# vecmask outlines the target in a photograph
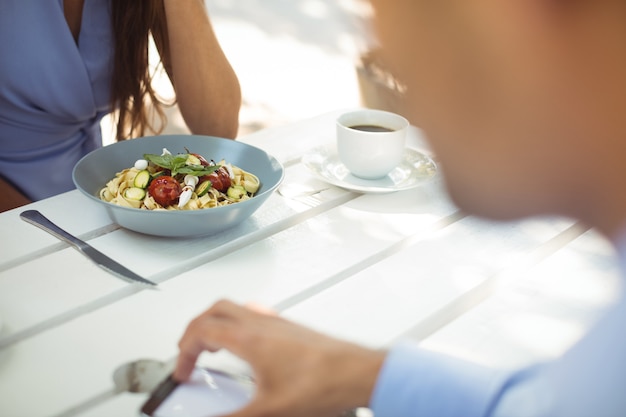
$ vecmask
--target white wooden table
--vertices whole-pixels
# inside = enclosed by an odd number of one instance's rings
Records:
[[[112,223],[102,209],[75,190],[29,206],[143,276],[160,284],[158,291],[130,285],[100,269],[72,248],[18,218],[22,208],[0,214],[0,321],[0,415],[8,417],[65,416],[135,416],[148,394],[125,392],[115,387],[112,376],[116,368],[140,359],[154,359],[171,365],[177,353],[177,342],[188,321],[221,297],[241,302],[255,301],[275,308],[285,316],[334,335],[374,347],[383,347],[402,337],[422,341],[424,346],[495,366],[516,366],[557,355],[583,334],[618,292],[619,281],[615,254],[604,239],[567,219],[544,218],[504,224],[485,221],[461,213],[445,196],[440,173],[435,180],[416,189],[384,195],[360,194],[329,186],[315,178],[299,160],[308,149],[334,141],[334,121],[339,111],[294,124],[265,130],[239,139],[262,148],[279,159],[286,168],[283,194],[277,193],[243,225],[214,236],[194,239],[164,239],[129,232]],[[226,354],[205,355],[202,362],[230,370],[246,368]],[[289,187],[295,184],[325,190],[311,196],[289,195]],[[411,130],[410,146],[428,152],[418,129]]]

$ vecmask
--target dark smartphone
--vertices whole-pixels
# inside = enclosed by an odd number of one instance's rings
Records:
[[[179,383],[170,376],[163,381],[152,393],[150,397],[143,405],[141,409],[141,417],[216,417],[236,411],[246,405],[252,398],[255,388],[253,381],[247,377],[229,374],[216,370],[204,368],[195,368],[189,380],[184,383]]]

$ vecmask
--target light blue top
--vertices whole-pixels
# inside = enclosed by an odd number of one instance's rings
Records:
[[[484,417],[488,416],[501,417],[622,417],[626,416],[626,298],[622,295],[617,304],[609,310],[584,338],[562,357],[555,361],[514,372],[499,372],[435,353],[425,351],[413,345],[401,344],[391,349],[378,379],[370,405],[376,417]],[[626,276],[626,232],[618,240],[618,248],[622,269]]]
[[[77,45],[72,36],[63,13],[63,0],[0,0],[0,175],[18,187],[30,198],[36,200],[73,189],[71,172],[76,162],[90,151],[102,146],[100,120],[109,111],[110,85],[113,62],[113,43],[109,0],[85,0],[82,24]]]

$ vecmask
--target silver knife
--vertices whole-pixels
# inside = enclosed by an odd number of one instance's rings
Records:
[[[110,258],[80,239],[72,235],[59,227],[47,218],[37,210],[27,210],[20,213],[20,216],[23,220],[36,226],[69,244],[86,256],[102,268],[125,280],[135,283],[140,283],[152,286],[158,285],[142,277]]]

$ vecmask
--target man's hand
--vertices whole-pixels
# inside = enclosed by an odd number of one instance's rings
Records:
[[[335,416],[348,409],[367,405],[386,353],[371,350],[326,336],[283,319],[267,311],[240,306],[227,301],[220,301],[190,323],[179,344],[180,354],[174,376],[178,380],[187,380],[200,353],[205,350],[213,352],[223,348],[228,350],[251,364],[257,385],[256,396],[249,405],[230,417],[250,417],[271,416],[308,417]]]

